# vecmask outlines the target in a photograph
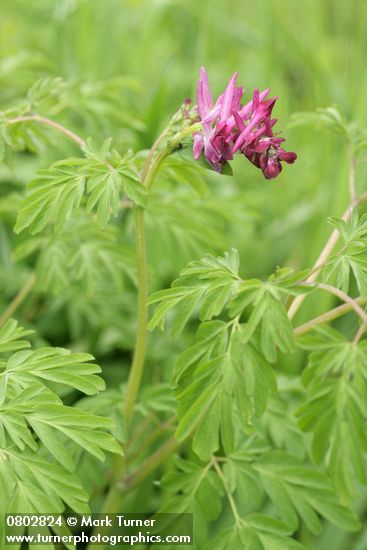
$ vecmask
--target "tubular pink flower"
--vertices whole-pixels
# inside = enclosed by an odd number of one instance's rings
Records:
[[[238,100],[238,94],[236,94],[236,86],[237,72],[235,72],[233,76],[229,82],[224,93],[222,102],[221,106],[220,117],[220,121],[226,121],[232,113],[236,106],[234,105],[235,99]],[[242,93],[241,96],[242,98]]]
[[[198,160],[200,158],[204,145],[203,137],[199,134],[195,134],[194,137],[194,144],[193,148],[194,156],[195,160]]]
[[[252,100],[245,105],[240,105],[244,89],[240,86],[236,86],[237,71],[232,77],[228,83],[224,93],[220,95],[214,105],[206,70],[202,66],[197,91],[197,109],[202,125],[202,132],[194,134],[194,143],[193,150],[195,160],[199,159],[203,151],[207,161],[216,171],[221,172],[224,164],[233,159],[234,154],[241,153],[245,155],[252,164],[261,169],[266,179],[275,178],[282,170],[282,161],[290,164],[296,161],[297,155],[293,152],[286,152],[280,145],[285,139],[274,136],[273,127],[278,120],[270,118],[277,98],[266,99],[271,89],[267,89],[260,93],[255,88]]]
[[[210,90],[209,84],[206,71],[203,66],[200,71],[200,77],[198,86],[197,91],[197,105],[199,114],[202,120],[204,119],[209,110],[212,103],[212,96]]]

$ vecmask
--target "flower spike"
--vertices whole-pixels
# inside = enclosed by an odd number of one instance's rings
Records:
[[[214,105],[206,70],[202,66],[197,91],[197,109],[202,125],[202,132],[195,134],[193,150],[195,160],[199,159],[203,151],[207,161],[217,172],[221,172],[225,164],[232,159],[235,153],[243,154],[251,163],[260,168],[267,179],[272,179],[278,176],[282,169],[282,161],[292,165],[298,157],[295,152],[286,152],[280,145],[285,140],[273,134],[273,127],[278,120],[270,118],[277,98],[266,99],[271,89],[267,89],[260,93],[258,89],[254,90],[252,100],[245,105],[240,105],[244,89],[240,86],[236,87],[237,71],[231,78],[223,94],[221,94]]]

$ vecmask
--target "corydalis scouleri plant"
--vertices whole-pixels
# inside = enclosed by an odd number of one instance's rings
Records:
[[[363,481],[363,435],[366,350],[362,336],[367,322],[364,297],[366,223],[364,217],[345,215],[343,223],[332,221],[347,243],[332,260],[330,243],[315,268],[298,273],[284,267],[263,280],[244,278],[236,249],[218,257],[191,250],[188,264],[177,254],[179,266],[165,253],[170,272],[180,272],[169,289],[162,288],[169,277],[154,278],[160,267],[154,231],[152,239],[146,227],[154,220],[172,235],[181,222],[180,236],[213,252],[219,232],[212,232],[225,208],[221,197],[211,212],[204,171],[194,159],[203,149],[212,168],[224,175],[227,161],[236,153],[243,153],[270,178],[280,173],[281,161],[295,161],[294,153],[285,153],[272,131],[271,111],[274,101],[256,93],[249,105],[240,106],[242,91],[232,78],[223,96],[213,105],[206,78],[202,70],[196,108],[190,110],[186,101],[148,151],[123,153],[108,138],[100,147],[45,115],[50,114],[38,99],[18,108],[3,112],[0,133],[7,145],[15,149],[41,142],[47,147],[48,131],[57,131],[77,145],[80,151],[38,172],[28,186],[27,195],[20,201],[16,231],[23,239],[15,251],[29,277],[1,316],[3,343],[0,418],[2,422],[0,475],[8,496],[18,487],[14,501],[0,495],[2,510],[28,511],[28,505],[42,512],[61,511],[64,505],[84,511],[88,497],[81,483],[85,478],[93,495],[93,509],[110,513],[141,509],[141,494],[150,512],[160,507],[165,512],[194,511],[196,550],[207,548],[260,550],[301,548],[293,533],[319,534],[324,518],[349,531],[358,528],[358,519],[346,506],[356,484]],[[28,323],[56,309],[69,299],[70,319],[75,323],[80,301],[89,306],[79,326],[83,335],[91,332],[90,347],[103,324],[122,335],[117,344],[125,350],[127,381],[118,389],[110,381],[108,391],[94,396],[104,386],[88,356],[47,348],[23,351],[25,333],[9,320],[33,291],[36,299]],[[290,320],[300,297],[319,290],[335,295],[345,304],[294,329]],[[290,355],[299,347],[312,351],[304,380],[307,392],[302,391],[298,375],[285,387],[278,368],[279,355]],[[353,341],[337,337],[333,331],[314,328],[350,310],[363,320]],[[124,442],[125,457],[101,469],[84,450],[101,459],[103,450],[120,451],[108,430]],[[70,386],[92,396],[64,406],[50,382]],[[170,329],[181,352],[175,362],[165,336],[153,332],[148,355],[148,328]],[[47,98],[57,98],[57,82],[37,86],[47,90]],[[181,190],[187,183],[200,192],[200,202]],[[308,453],[309,441],[298,427],[296,417],[302,430],[313,432],[313,454]],[[350,297],[352,273],[356,277],[360,295]],[[26,494],[21,490],[30,477],[35,482]],[[108,367],[108,358],[102,351],[99,363]],[[326,429],[323,422],[322,407],[328,412]],[[321,355],[325,345],[328,350],[326,364]],[[148,324],[148,307],[156,307]],[[160,289],[148,297],[148,286]],[[121,356],[114,372],[121,373]],[[38,299],[44,309],[34,312]],[[342,438],[338,436],[338,425],[343,425]],[[105,416],[115,419],[115,429]],[[52,475],[57,480],[49,491]],[[89,331],[90,317],[96,323]],[[352,437],[361,443],[352,447]],[[36,493],[37,509],[31,497]],[[344,472],[353,472],[349,481]],[[208,528],[216,530],[212,539]]]
[[[260,94],[258,90],[254,90],[253,99],[245,105],[240,104],[244,89],[240,86],[236,87],[237,71],[231,78],[225,90],[214,104],[211,94],[206,70],[202,66],[197,91],[197,109],[202,125],[202,132],[195,134],[194,139],[194,155],[197,160],[204,149],[205,158],[216,171],[221,172],[224,164],[231,160],[236,152],[242,153],[256,166],[261,169],[267,179],[276,178],[282,169],[281,161],[292,164],[298,156],[293,152],[286,152],[280,145],[286,140],[273,134],[273,128],[278,119],[271,118],[272,111],[277,98],[267,99],[270,89],[265,90]]]

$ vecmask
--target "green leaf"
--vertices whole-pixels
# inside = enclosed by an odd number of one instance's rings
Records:
[[[342,494],[344,499],[348,499],[355,494],[357,484],[366,482],[366,476],[364,463],[367,450],[367,437],[365,431],[365,419],[367,412],[367,348],[365,340],[353,345],[336,331],[324,327],[314,330],[315,334],[301,340],[303,346],[312,350],[307,368],[302,378],[307,388],[307,402],[298,409],[299,424],[302,429],[313,433],[313,441],[312,450],[315,461],[320,462],[325,461],[336,488]]]
[[[63,227],[70,218],[74,209],[80,206],[83,196],[85,188],[85,176],[81,170],[84,163],[83,159],[69,159],[56,162],[47,170],[40,170],[28,186],[29,194],[23,201],[21,205],[15,229],[17,234],[26,228],[33,234],[40,232],[51,220],[55,222],[55,230],[57,234],[61,233]]]
[[[34,333],[34,330],[26,330],[21,327],[18,327],[18,323],[13,319],[9,319],[0,329],[0,353],[15,351],[26,348],[30,347],[30,343],[26,340],[22,339]]]
[[[1,114],[0,115],[0,160],[1,162],[4,158],[5,150],[7,145],[11,145],[12,142],[10,137],[5,119],[3,118]]]
[[[211,464],[200,464],[180,458],[175,458],[175,464],[177,469],[164,475],[162,479],[162,483],[165,489],[170,493],[182,492],[184,498],[185,506],[188,511],[192,511],[197,506],[204,518],[211,521],[217,519],[221,511],[222,507],[221,498],[223,494],[223,488],[221,483],[216,474],[210,469]],[[169,502],[160,512],[175,509],[176,511],[178,507],[172,508]]]
[[[205,180],[208,166],[202,167],[198,165],[196,161],[193,161],[192,150],[189,148],[185,148],[178,150],[167,158],[165,160],[160,173],[160,177],[169,181],[177,181],[177,183],[191,186],[200,197],[207,197],[209,194],[209,190]]]
[[[354,208],[348,223],[336,218],[329,218],[329,222],[338,230],[344,241],[344,245],[339,252],[328,260],[322,272],[324,281],[333,283],[344,292],[348,293],[351,281],[351,276],[353,275],[357,284],[360,294],[364,297],[367,293],[367,259],[366,255],[367,241],[367,216],[363,215],[360,219],[357,212]]]
[[[319,108],[314,112],[304,112],[294,113],[291,118],[291,127],[309,125],[319,128],[325,128],[337,134],[346,141],[349,141],[349,133],[348,126],[337,109],[333,107],[328,107],[326,108]]]
[[[41,294],[50,293],[54,295],[63,294],[71,288],[77,290],[79,296],[95,296],[96,290],[100,292],[107,288],[121,293],[127,278],[135,282],[136,278],[136,264],[135,253],[132,247],[121,242],[117,228],[110,225],[103,229],[87,216],[74,216],[63,233],[61,239],[51,236],[42,238],[35,248],[37,252],[35,269],[36,273],[36,288]],[[20,252],[29,250],[34,251],[28,244],[33,242],[34,238],[26,240],[19,248]]]
[[[254,280],[243,281],[238,287],[237,292],[229,307],[231,316],[240,315],[251,307],[248,320],[244,334],[245,341],[249,341],[257,329],[259,328],[261,350],[268,361],[275,362],[277,357],[277,348],[284,353],[290,353],[295,351],[295,342],[292,327],[287,315],[287,312],[281,299],[283,294],[289,294],[286,286],[277,285],[272,282],[265,282]]]
[[[294,530],[298,527],[297,515],[304,521],[310,531],[315,534],[319,534],[322,527],[317,514],[318,513],[331,521],[345,530],[359,530],[360,524],[356,515],[347,508],[339,504],[337,497],[326,476],[303,464],[292,456],[280,451],[273,451],[262,456],[254,464],[254,469],[259,472],[262,484],[269,497],[273,502],[278,513],[284,522]]]
[[[70,353],[70,351],[62,348],[40,348],[34,351],[23,351],[12,355],[8,362],[5,374],[13,377],[16,382],[23,385],[38,379],[47,380],[60,383],[77,389],[89,395],[92,395],[105,388],[104,380],[95,375],[101,371],[100,367],[90,362],[93,358],[90,354],[82,353]]]
[[[39,513],[59,513],[63,511],[66,503],[73,511],[80,513],[89,513],[88,496],[83,489],[79,480],[76,475],[67,471],[61,466],[48,462],[28,451],[22,453],[10,448],[3,451],[8,459],[8,469],[13,481],[12,488],[13,493],[9,497],[7,510],[12,513],[28,513],[32,511]]]
[[[54,240],[45,240],[44,244],[37,259],[36,268],[37,275],[36,280],[37,288],[42,290],[43,292],[52,291],[56,294],[69,287],[70,281],[69,282],[68,261],[69,252],[67,244],[62,240],[56,239]]]
[[[270,367],[252,343],[248,343],[243,339],[244,327],[224,323],[220,321],[213,321],[202,324],[198,332],[196,344],[184,352],[179,359],[174,374],[175,392],[178,403],[178,417],[179,423],[176,434],[179,440],[186,438],[194,430],[193,449],[201,459],[206,460],[220,447],[220,437],[226,451],[231,453],[235,444],[237,431],[241,429],[252,431],[252,422],[254,417],[263,415],[269,394],[275,390],[275,379]]]
[[[101,368],[90,362],[94,357],[84,353],[73,353],[61,348],[39,348],[33,351],[24,348],[29,344],[18,339],[30,333],[18,327],[15,321],[8,321],[0,330],[0,351],[4,352],[15,351],[1,363],[0,382],[0,447],[2,451],[15,446],[21,452],[27,452],[27,447],[37,456],[39,452],[44,453],[46,449],[68,472],[74,469],[74,454],[78,446],[100,459],[104,460],[104,451],[122,454],[121,448],[108,431],[112,430],[113,424],[109,418],[98,416],[77,408],[65,406],[59,398],[42,381],[48,381],[69,386],[91,395],[105,388],[104,381],[97,375]],[[35,506],[35,500],[42,499],[38,489],[34,489],[30,503]],[[22,490],[20,486],[14,495],[15,503],[22,500]]]
[[[106,225],[111,213],[116,217],[120,206],[120,192],[122,191],[135,203],[141,206],[145,205],[145,190],[140,180],[139,175],[132,165],[131,156],[129,153],[122,158],[112,146],[112,138],[108,138],[99,149],[89,137],[83,149],[87,159],[84,170],[88,178],[87,192],[91,194],[87,203],[87,209],[92,210],[97,204],[97,217],[102,226]]]
[[[121,183],[119,175],[115,172],[109,171],[107,169],[106,173],[99,174],[89,177],[87,184],[87,192],[89,195],[86,206],[88,212],[92,211],[97,205],[97,215],[98,223],[103,227],[105,227],[109,220],[111,213],[116,217],[119,211],[120,191]]]
[[[90,139],[83,149],[87,158],[71,158],[55,162],[49,169],[39,171],[36,176],[28,185],[28,194],[21,204],[15,230],[18,233],[28,227],[31,234],[39,233],[50,221],[54,222],[56,235],[60,235],[71,218],[74,211],[79,208],[85,195],[87,196],[86,207],[88,211],[97,210],[97,221],[104,227],[112,215],[117,216],[120,206],[120,196],[121,190],[137,204],[143,205],[145,201],[145,193],[144,188],[132,166],[131,155],[121,157],[115,150],[111,149],[111,139],[105,141],[100,150],[94,147]]]
[[[122,179],[121,180],[122,189],[127,196],[129,198],[136,204],[140,206],[145,206],[146,197],[146,193],[144,187],[136,173],[127,167],[119,168],[119,173]]]
[[[65,436],[100,460],[104,460],[105,456],[103,451],[108,451],[113,453],[122,454],[121,448],[112,436],[101,429],[110,429],[112,425],[111,421],[106,418],[92,415],[75,407],[68,407],[61,405],[48,405],[35,408],[27,416],[27,420],[37,435],[45,446],[54,457],[70,471],[73,471],[74,463],[69,453],[66,452],[60,441],[57,445],[58,433],[64,434]]]
[[[41,109],[40,107],[46,108],[50,103],[54,109],[58,109],[58,105],[62,105],[63,99],[65,102],[67,90],[67,83],[62,78],[58,77],[55,78],[49,77],[40,78],[32,85],[27,94],[28,104],[29,111]]]
[[[235,525],[222,531],[205,545],[204,550],[209,550],[211,547],[219,550],[236,550],[243,548],[254,550],[303,550],[305,547],[295,540],[288,537],[291,533],[287,527],[282,522],[264,514],[252,514],[241,518],[241,523]]]
[[[172,283],[172,288],[154,293],[149,300],[149,304],[159,303],[148,326],[151,331],[154,327],[164,328],[166,316],[171,309],[176,308],[177,316],[172,327],[173,336],[179,335],[195,310],[199,307],[199,315],[201,320],[209,320],[220,314],[232,295],[238,283],[239,258],[236,250],[232,250],[231,253],[225,253],[224,257],[215,258],[209,254],[201,260],[192,262],[180,272],[180,277]]]
[[[221,174],[223,175],[232,176],[233,174],[233,170],[231,165],[229,162],[225,162],[222,166]]]
[[[292,407],[294,407],[294,395],[288,392],[280,391],[278,394],[271,396],[268,401],[266,411],[256,424],[256,428],[270,440],[275,448],[280,448],[285,450],[296,457],[301,459],[305,458],[306,452],[304,440],[304,435],[297,425],[296,420],[293,414]]]

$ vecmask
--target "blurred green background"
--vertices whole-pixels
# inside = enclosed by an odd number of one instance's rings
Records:
[[[271,93],[279,97],[274,113],[279,119],[277,127],[287,139],[285,149],[298,152],[298,161],[292,166],[286,166],[277,181],[265,181],[260,171],[238,156],[234,162],[234,178],[209,174],[210,197],[185,201],[185,192],[178,191],[162,176],[147,219],[152,289],[167,286],[186,262],[207,252],[220,253],[234,246],[240,250],[243,275],[265,277],[279,265],[290,265],[298,269],[311,267],[331,231],[325,220],[329,216],[340,216],[348,204],[348,151],[338,137],[323,130],[305,127],[289,127],[292,113],[335,105],[347,120],[355,120],[363,126],[367,113],[366,89],[367,7],[365,0],[257,0],[184,0],[0,0],[0,111],[24,102],[29,88],[39,77],[60,76],[73,85],[64,102],[59,100],[41,113],[57,119],[84,137],[91,135],[99,141],[113,135],[120,151],[147,149],[186,97],[194,98],[200,65],[206,65],[214,96],[218,96],[236,69],[249,101],[254,88],[271,88]],[[75,283],[74,297],[69,299],[69,314],[63,314],[64,304],[60,296],[38,299],[27,306],[24,322],[34,323],[39,333],[53,343],[87,349],[96,355],[106,372],[123,358],[128,369],[134,331],[135,294],[129,282],[118,312],[113,308],[121,303],[108,288],[104,288],[99,302],[98,292],[84,296],[84,304],[79,304],[80,283]],[[6,201],[10,192],[21,193],[38,166],[48,166],[53,159],[78,153],[74,146],[55,136],[53,144],[38,155],[16,155],[0,173],[1,195],[1,301],[4,306],[24,279],[26,267],[14,265],[11,250],[23,237],[14,238],[11,231],[15,216]],[[158,335],[151,345],[148,359],[155,367],[171,363],[170,355],[185,344],[168,342],[166,337]],[[319,297],[309,300],[297,318],[299,322],[332,306],[332,299]],[[367,167],[363,163],[357,166],[357,189],[363,191]],[[283,358],[284,367],[297,370],[304,364],[301,354],[295,359]],[[112,368],[106,379],[121,381],[121,371]],[[97,319],[90,327],[78,318],[79,308],[89,321],[95,315]],[[127,213],[127,235],[133,239]],[[174,226],[180,214],[182,224]]]

